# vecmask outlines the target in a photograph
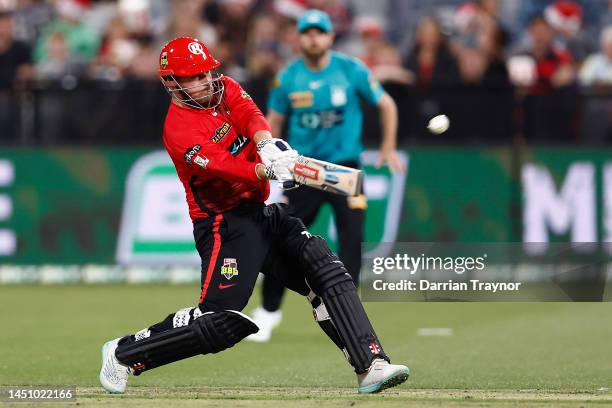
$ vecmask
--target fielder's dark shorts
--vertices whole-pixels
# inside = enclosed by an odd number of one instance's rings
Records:
[[[355,285],[359,286],[359,275],[362,263],[362,246],[365,211],[367,204],[367,199],[363,193],[357,197],[349,197],[305,187],[300,188],[286,192],[291,214],[302,220],[306,226],[310,227],[324,204],[329,204],[333,210],[338,238],[338,256],[353,278]],[[353,168],[360,167],[357,163],[350,162],[341,164]]]
[[[283,248],[290,242],[296,242],[300,239],[288,239],[292,237],[301,237],[308,232],[300,220],[287,214],[285,206],[277,204],[266,206],[262,203],[249,203],[243,203],[233,210],[208,218],[194,221],[194,234],[196,246],[202,261],[201,293],[199,303],[201,311],[241,310],[246,306],[251,295],[259,272],[269,275],[285,286],[303,295],[308,294],[309,290],[305,282],[304,274],[297,265],[297,260],[288,257]]]

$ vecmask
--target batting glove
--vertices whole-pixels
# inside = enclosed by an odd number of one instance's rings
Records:
[[[275,138],[270,139],[265,139],[258,142],[257,147],[258,152],[261,158],[264,165],[269,166],[276,160],[282,157],[285,152],[292,151],[297,155],[297,152],[285,141],[281,139]]]

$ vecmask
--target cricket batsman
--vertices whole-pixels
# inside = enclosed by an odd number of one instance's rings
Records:
[[[269,179],[285,183],[294,181],[289,169],[298,153],[282,140],[273,138],[268,123],[256,105],[236,81],[215,71],[220,64],[200,40],[182,37],[172,40],[160,51],[159,74],[163,84],[172,97],[163,129],[163,141],[184,187],[190,215],[193,222],[195,244],[201,258],[201,289],[197,305],[169,314],[164,320],[135,333],[108,341],[102,348],[102,366],[99,377],[103,388],[112,393],[124,393],[130,374],[137,375],[160,366],[201,354],[217,353],[233,346],[247,336],[258,331],[257,325],[241,312],[251,296],[259,272],[272,276],[289,288],[307,297],[314,310],[315,319],[330,338],[343,352],[357,375],[359,393],[372,393],[403,383],[409,377],[409,368],[391,364],[363,308],[350,275],[322,238],[309,233],[300,219],[290,216],[283,205],[275,204],[267,206],[263,203],[269,195]]]
[[[288,142],[303,155],[353,168],[361,168],[360,155],[363,149],[361,138],[363,115],[360,102],[364,101],[379,108],[382,139],[378,166],[386,162],[392,171],[404,172],[405,166],[396,152],[397,109],[393,100],[371,76],[366,66],[356,59],[330,49],[334,40],[333,26],[328,14],[320,10],[310,9],[299,16],[297,23],[301,55],[280,72],[270,94],[268,109],[268,118],[273,135],[280,135],[286,120]],[[339,256],[357,286],[361,267],[364,215],[368,200],[363,193],[356,197],[345,197],[330,192],[308,189],[295,189],[285,193],[293,215],[300,218],[308,228],[314,221],[321,207],[327,202],[333,210],[339,244]],[[249,336],[248,340],[266,342],[271,338],[272,330],[283,319],[280,307],[285,286],[269,275],[264,277],[262,288],[262,305],[254,310],[253,317],[260,329],[259,333]]]

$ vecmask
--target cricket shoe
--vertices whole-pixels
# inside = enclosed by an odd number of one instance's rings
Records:
[[[409,368],[405,366],[391,364],[384,360],[377,357],[372,363],[367,372],[357,375],[358,387],[358,393],[376,393],[388,388],[396,386],[404,382],[408,379],[410,372]]]
[[[259,331],[246,337],[247,340],[255,342],[267,342],[271,339],[272,331],[275,327],[279,325],[282,320],[282,312],[278,310],[274,312],[270,312],[261,307],[257,307],[252,314],[252,318],[259,328]]]
[[[129,373],[131,372],[130,368],[120,363],[115,355],[115,351],[118,345],[120,338],[116,338],[105,343],[102,348],[102,367],[99,376],[100,383],[109,393],[124,393],[126,388]]]

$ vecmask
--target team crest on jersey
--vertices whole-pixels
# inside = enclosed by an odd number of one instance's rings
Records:
[[[335,86],[331,88],[331,101],[332,105],[337,106],[342,106],[346,104],[347,100],[346,92],[344,88],[344,87],[339,86],[337,87]]]
[[[185,161],[188,165],[194,163],[198,165],[203,168],[206,168],[210,160],[205,156],[199,153],[201,149],[201,145],[197,144],[192,147],[186,151],[184,155]]]
[[[215,130],[215,134],[209,139],[215,143],[216,143],[220,142],[228,133],[231,128],[231,127],[230,123],[224,122],[220,127]]]
[[[234,258],[224,258],[222,267],[221,268],[221,273],[225,278],[229,280],[233,277],[238,275],[237,260]]]
[[[165,69],[168,65],[168,63],[167,52],[163,52],[161,55],[160,60],[160,65],[162,69]]]

